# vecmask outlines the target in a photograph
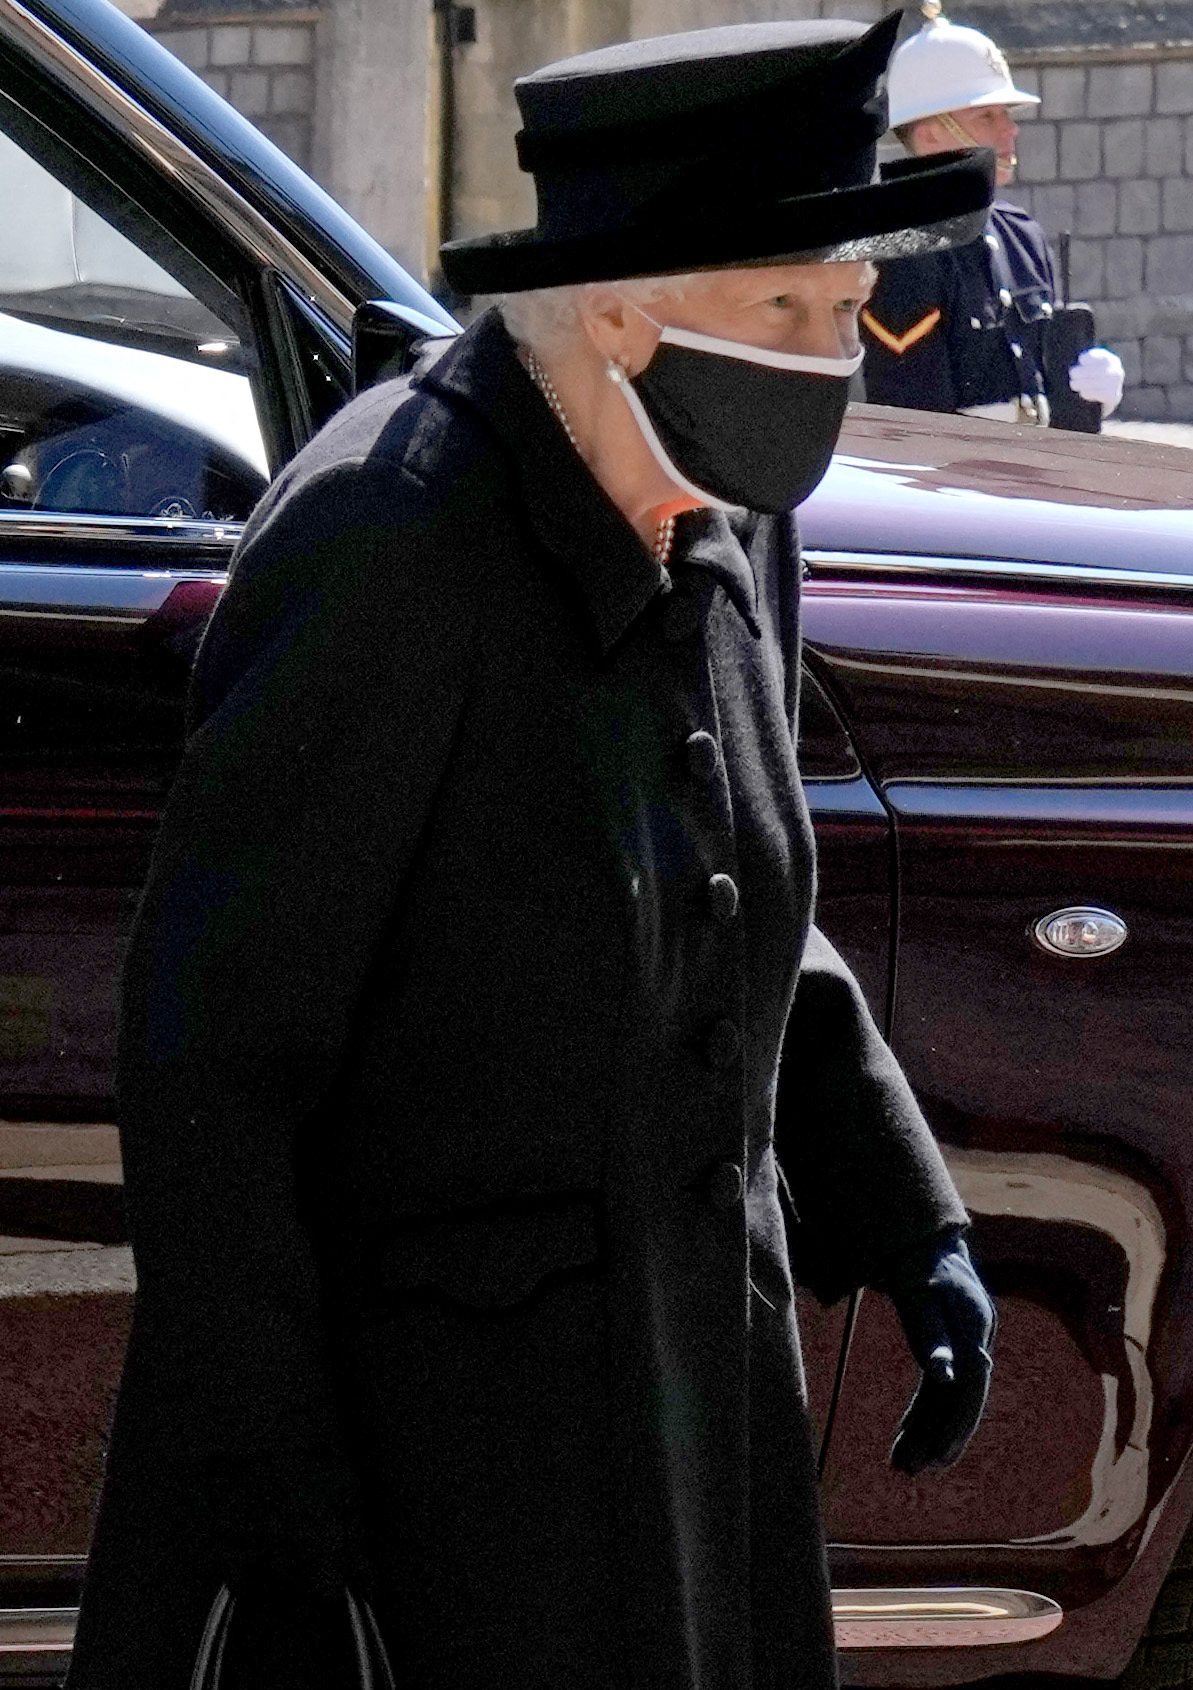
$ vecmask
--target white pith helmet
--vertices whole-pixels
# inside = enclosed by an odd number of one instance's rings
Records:
[[[1017,107],[1039,105],[1039,97],[1015,88],[1006,59],[994,41],[978,30],[952,24],[942,14],[940,0],[924,0],[921,8],[927,21],[898,47],[890,61],[887,83],[890,127],[894,128],[948,112],[994,105]]]

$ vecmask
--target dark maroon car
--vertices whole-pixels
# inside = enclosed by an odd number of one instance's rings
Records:
[[[973,1247],[1001,1310],[995,1385],[985,1425],[955,1470],[907,1481],[886,1466],[891,1433],[915,1381],[885,1300],[803,1310],[846,1680],[857,1685],[936,1685],[1017,1674],[1107,1678],[1160,1687],[1193,1679],[1183,1540],[1193,1515],[1193,1027],[1193,455],[1152,446],[862,407],[851,416],[833,472],[805,511],[807,653],[801,759],[821,843],[821,921],[854,965],[941,1138],[974,1219]],[[179,747],[186,672],[240,526],[267,480],[352,390],[352,322],[369,299],[356,373],[456,325],[342,212],[228,107],[104,0],[0,0],[0,1116],[0,1684],[53,1684],[64,1668],[133,1291],[110,1094],[118,961]]]
[[[851,1683],[944,1684],[1019,1671],[1115,1678],[1135,1655],[1132,1685],[1190,1681],[1189,1576],[1178,1551],[1193,1513],[1193,1305],[1190,1252],[1193,1157],[1193,455],[1177,449],[866,407],[852,415],[832,474],[805,511],[807,678],[803,765],[821,846],[821,920],[855,965],[941,1140],[974,1220],[973,1248],[1000,1308],[998,1355],[989,1413],[969,1452],[951,1473],[907,1482],[885,1466],[890,1427],[912,1379],[885,1299],[865,1296],[848,1352],[825,1464],[825,1504],[838,1586],[907,1588],[892,1600],[894,1625],[844,1623],[844,1643],[906,1642],[845,1655]],[[805,1309],[824,1417],[845,1322],[841,1312]]]

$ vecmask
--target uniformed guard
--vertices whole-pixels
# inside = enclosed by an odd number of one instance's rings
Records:
[[[877,290],[862,317],[867,347],[865,382],[867,398],[878,403],[978,415],[1027,424],[1062,426],[1096,432],[1121,399],[1124,372],[1121,360],[1106,348],[1092,346],[1092,321],[1085,306],[1070,311],[1062,302],[1044,231],[1023,209],[1005,200],[995,200],[983,238],[967,246],[883,265]],[[1004,54],[986,34],[950,23],[941,13],[940,0],[922,0],[927,22],[894,53],[887,82],[891,125],[910,155],[925,156],[978,145],[997,152],[999,187],[1014,180],[1017,127],[1012,111],[1040,104],[1036,96],[1015,87]]]

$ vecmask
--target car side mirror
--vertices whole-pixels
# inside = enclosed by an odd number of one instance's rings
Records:
[[[27,466],[15,460],[0,473],[0,497],[13,503],[20,504],[31,503],[34,493],[32,473]]]
[[[446,334],[442,324],[409,307],[385,299],[363,302],[354,313],[352,328],[352,374],[354,395],[381,381],[391,379],[406,372],[414,363],[414,348],[426,339],[442,340]]]

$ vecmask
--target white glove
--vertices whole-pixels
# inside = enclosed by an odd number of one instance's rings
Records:
[[[1121,400],[1124,384],[1124,367],[1120,358],[1110,350],[1100,347],[1085,350],[1068,372],[1069,385],[1082,399],[1101,404],[1104,417],[1113,412]]]

